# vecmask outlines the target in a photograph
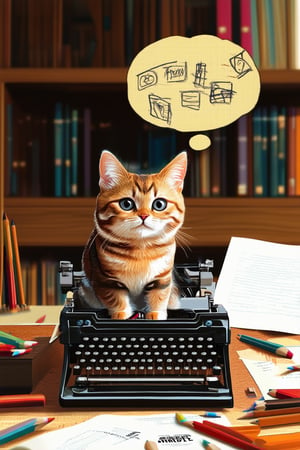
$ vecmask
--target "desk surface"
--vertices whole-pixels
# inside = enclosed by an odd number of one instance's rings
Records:
[[[43,416],[55,417],[55,420],[48,425],[44,430],[50,431],[79,423],[98,414],[107,413],[134,415],[143,414],[172,413],[176,411],[168,409],[150,409],[146,410],[142,409],[137,410],[116,408],[112,409],[96,407],[90,408],[64,408],[59,405],[58,398],[63,352],[63,346],[57,340],[51,345],[55,345],[57,353],[57,363],[40,381],[36,386],[33,393],[43,393],[46,397],[47,401],[45,407],[10,408],[0,409],[1,420],[0,421],[0,429],[10,426],[28,418]],[[245,389],[250,386],[255,388],[259,397],[260,392],[253,379],[245,367],[242,361],[238,358],[237,351],[249,347],[237,339],[237,334],[245,331],[238,329],[231,329],[231,343],[229,348],[230,354],[230,363],[234,397],[234,408],[222,410],[226,415],[232,424],[241,425],[246,423],[236,420],[241,415],[241,411],[249,406],[254,401],[246,396]],[[47,336],[51,336],[54,327],[50,325],[2,325],[0,329],[28,340],[38,337]],[[272,332],[259,332],[251,329],[251,335],[265,339],[270,339],[281,336],[283,339],[291,335]],[[201,410],[192,409],[188,411],[186,408],[186,412],[193,412],[200,413]],[[10,448],[7,444],[0,447],[1,449]],[[300,336],[292,336],[299,341],[300,346]],[[20,439],[13,442],[18,443],[22,441],[21,437]]]

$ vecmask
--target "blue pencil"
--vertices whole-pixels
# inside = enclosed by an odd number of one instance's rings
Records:
[[[0,431],[0,445],[4,444],[18,438],[28,434],[37,430],[41,428],[49,423],[55,419],[53,418],[42,417],[44,418],[36,418],[27,420],[12,426]]]

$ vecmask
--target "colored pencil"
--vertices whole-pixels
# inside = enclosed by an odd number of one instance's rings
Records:
[[[0,355],[3,356],[13,356],[13,357],[22,355],[31,351],[33,349],[31,348],[22,349],[18,349],[14,348],[16,349],[10,349],[4,350],[0,349]]]
[[[254,346],[267,351],[275,354],[278,356],[286,357],[291,359],[293,357],[293,353],[283,345],[267,341],[250,336],[244,335],[240,335],[240,334],[237,336],[240,341]]]
[[[275,398],[279,399],[298,398],[300,399],[300,389],[270,389],[268,392],[269,395]]]
[[[7,344],[13,345],[17,348],[26,348],[31,347],[37,344],[39,342],[35,341],[23,340],[19,338],[8,333],[4,332],[0,330],[0,342]]]
[[[217,427],[212,423],[207,421],[203,421],[202,423],[195,421],[188,421],[185,416],[179,413],[176,413],[177,422],[181,424],[201,432],[202,433],[212,437],[226,443],[236,446],[238,448],[246,450],[259,449],[256,445],[249,441],[249,439],[245,440],[245,436],[237,432],[232,433],[233,430],[230,430],[230,427]]]
[[[23,283],[21,267],[19,251],[19,248],[17,235],[16,226],[13,220],[11,220],[11,231],[12,245],[14,256],[16,271],[17,278],[19,291],[20,301],[20,305],[25,308],[25,299]]]
[[[4,444],[20,437],[26,435],[39,429],[43,427],[55,419],[53,418],[49,418],[43,417],[45,418],[36,418],[27,420],[5,429],[0,431],[0,445]]]
[[[144,445],[145,450],[158,450],[158,448],[157,444],[153,441],[151,441],[147,440],[145,443],[145,447]]]
[[[290,398],[288,399],[282,399],[266,400],[258,401],[253,409],[256,410],[268,410],[281,408],[300,407],[300,399],[296,398]]]
[[[300,413],[300,407],[292,407],[288,408],[282,408],[266,410],[254,410],[246,412],[243,416],[242,416],[237,419],[247,419],[259,417],[263,417],[277,415]]]
[[[293,370],[298,371],[296,370],[300,370],[300,365],[291,365],[293,366],[289,366],[288,365],[287,370],[291,370],[292,371]]]
[[[277,426],[288,424],[300,423],[300,414],[286,414],[282,415],[278,415],[258,418],[251,422],[251,423],[261,426],[259,427],[275,426],[279,425]]]
[[[5,407],[14,407],[35,406],[44,406],[46,402],[46,397],[42,394],[12,394],[10,395],[1,395],[0,398],[0,408]]]
[[[15,345],[5,344],[1,342],[0,343],[0,351],[3,350],[8,350],[15,349]]]
[[[8,291],[8,307],[11,312],[17,311],[17,300],[15,280],[14,272],[13,257],[11,234],[9,220],[6,214],[7,213],[3,213],[3,226],[4,240],[5,256],[6,276]]]
[[[202,443],[203,447],[207,450],[220,450],[220,446],[219,448],[216,444],[213,443],[210,443],[210,442],[204,439],[203,438]]]

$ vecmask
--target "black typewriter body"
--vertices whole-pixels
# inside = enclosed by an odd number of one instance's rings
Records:
[[[90,310],[83,305],[80,293],[81,275],[67,268],[66,264],[60,271],[61,285],[68,291],[65,305],[61,313],[60,322],[60,340],[64,347],[64,356],[59,397],[61,406],[132,407],[194,407],[201,408],[233,407],[233,401],[228,350],[230,339],[229,317],[224,307],[213,303],[213,285],[211,273],[199,265],[184,265],[176,266],[182,295],[180,309],[169,310],[167,320],[145,320],[143,312],[137,311],[127,320],[110,320],[106,309]]]

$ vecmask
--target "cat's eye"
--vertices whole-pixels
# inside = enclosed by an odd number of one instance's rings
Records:
[[[152,209],[158,211],[162,211],[166,209],[167,205],[167,200],[166,200],[162,198],[158,198],[154,200],[152,204]]]
[[[124,210],[126,211],[130,211],[136,208],[135,203],[131,198],[124,198],[119,201],[119,203],[120,207]]]

